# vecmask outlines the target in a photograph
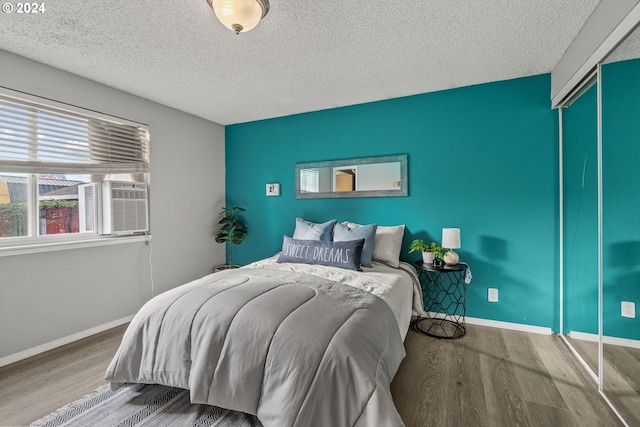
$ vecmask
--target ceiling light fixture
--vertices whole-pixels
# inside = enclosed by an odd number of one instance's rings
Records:
[[[246,32],[256,27],[259,22],[269,12],[269,0],[207,0],[207,3],[211,6],[220,22],[226,27],[238,34],[241,32]]]

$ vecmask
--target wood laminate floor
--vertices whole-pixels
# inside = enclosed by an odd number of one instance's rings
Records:
[[[87,394],[106,383],[103,375],[121,340],[127,325],[123,325],[19,362],[0,368],[0,426],[19,426],[26,425]]]
[[[604,344],[603,350],[604,362],[603,378],[604,392],[629,424],[636,426],[640,425],[640,349],[608,344]],[[598,373],[598,343],[570,338],[570,342],[596,374]]]
[[[578,368],[567,348],[554,336],[547,336],[469,325],[466,336],[457,340],[438,340],[410,330],[405,341],[407,354],[392,384],[392,396],[407,427],[448,426],[617,426],[622,425],[597,393],[595,385]],[[25,425],[90,392],[104,383],[104,372],[119,343],[124,330],[123,326],[0,369],[0,425]]]
[[[617,426],[622,424],[597,392],[596,385],[583,371],[560,337],[534,334],[472,325],[468,325],[466,336],[457,340],[439,340],[411,331],[405,342],[407,354],[392,384],[392,393],[397,407],[407,426]]]

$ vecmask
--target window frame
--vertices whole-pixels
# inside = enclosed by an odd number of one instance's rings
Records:
[[[140,163],[133,163],[131,168],[111,168],[111,163],[100,163],[96,166],[92,163],[46,161],[42,162],[32,162],[31,155],[27,161],[21,160],[22,164],[6,159],[0,159],[0,173],[12,173],[19,172],[27,176],[27,188],[28,236],[0,237],[0,257],[12,255],[101,245],[149,240],[151,236],[148,230],[145,234],[136,233],[121,235],[102,235],[97,232],[79,232],[44,235],[39,235],[39,211],[40,207],[39,190],[39,177],[43,172],[43,166],[50,173],[61,173],[83,175],[92,175],[92,182],[97,174],[103,176],[94,182],[100,182],[110,174],[131,174],[133,182],[143,182],[147,184],[147,191],[149,191],[150,175],[150,134],[148,125],[106,114],[13,90],[0,86],[0,95],[4,98],[10,98],[12,102],[41,105],[45,111],[49,108],[68,112],[75,116],[86,116],[89,121],[94,120],[108,122],[118,126],[131,127],[138,130],[141,139],[137,141],[140,145],[133,148],[140,151]],[[25,142],[25,146],[35,145],[32,140]],[[97,215],[102,216],[102,212],[96,208]],[[112,135],[108,136],[110,145]],[[146,206],[150,211],[150,204]]]

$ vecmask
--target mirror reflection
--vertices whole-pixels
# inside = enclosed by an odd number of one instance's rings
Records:
[[[400,155],[396,156],[374,157],[332,161],[301,163],[296,165],[296,198],[372,197],[403,196],[408,195],[407,176],[407,155]]]
[[[602,297],[603,351],[602,356],[603,390],[629,425],[640,425],[640,326],[635,310],[640,298],[640,288],[637,284],[640,277],[640,237],[637,214],[640,208],[640,171],[637,166],[640,150],[640,59],[640,29],[636,28],[603,62],[601,74],[602,84],[602,102],[603,220],[603,274]]]
[[[598,141],[597,110],[597,85],[595,75],[577,94],[562,111],[563,133],[563,171],[564,269],[564,332],[575,349],[586,362],[595,375],[598,371],[598,352],[593,353],[589,350],[594,343],[587,338],[597,338],[598,330],[598,243],[597,239],[598,205],[597,149]]]
[[[640,425],[640,334],[636,306],[640,299],[640,232],[637,222],[640,209],[640,168],[636,167],[640,154],[640,31],[637,27],[602,63],[598,83],[591,86],[592,80],[587,81],[574,99],[570,99],[562,109],[563,155],[564,284],[563,330],[572,346],[600,381],[601,390],[629,425]],[[602,266],[598,266],[600,244],[602,248]],[[601,154],[596,148],[601,134]],[[597,234],[601,220],[601,241]],[[598,162],[602,162],[598,177]],[[599,121],[598,108],[602,113]]]

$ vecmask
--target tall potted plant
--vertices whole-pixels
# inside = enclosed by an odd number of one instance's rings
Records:
[[[223,266],[216,267],[216,271],[240,267],[232,263],[232,251],[233,245],[239,245],[246,239],[247,233],[247,229],[243,222],[236,216],[236,212],[241,211],[241,212],[246,210],[240,207],[227,208],[223,207],[220,214],[222,217],[218,223],[222,226],[215,238],[216,243],[226,243],[228,246],[228,262]]]

